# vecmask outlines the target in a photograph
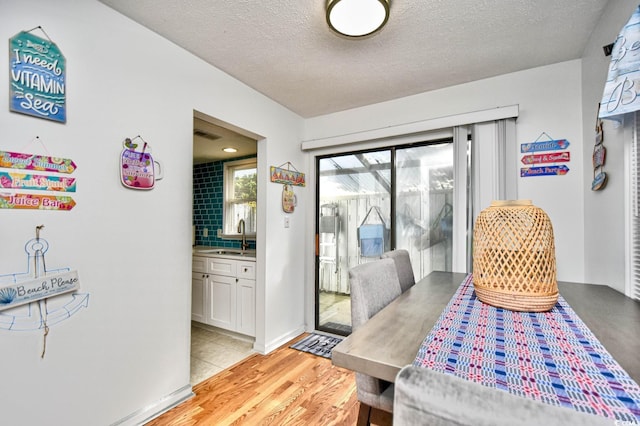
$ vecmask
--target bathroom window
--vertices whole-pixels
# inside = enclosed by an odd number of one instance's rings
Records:
[[[255,235],[256,231],[256,212],[257,190],[257,159],[255,157],[247,159],[228,162],[224,163],[224,234],[229,235],[240,234],[239,227],[240,220],[244,220],[245,224],[245,231],[246,235]]]

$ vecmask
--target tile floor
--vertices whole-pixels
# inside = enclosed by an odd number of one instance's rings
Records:
[[[232,337],[217,331],[205,329],[192,324],[191,331],[191,385],[193,386],[235,364],[241,361],[255,352],[252,350],[253,343]]]

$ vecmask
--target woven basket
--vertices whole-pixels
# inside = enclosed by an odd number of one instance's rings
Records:
[[[473,253],[473,282],[477,296],[481,301],[494,306],[516,311],[541,312],[550,310],[557,303],[558,295],[554,238],[552,225],[546,213],[541,209],[532,205],[531,200],[517,200],[515,201],[492,201],[491,206],[479,213],[474,230]]]

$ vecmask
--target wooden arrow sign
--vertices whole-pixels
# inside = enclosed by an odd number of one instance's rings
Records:
[[[0,167],[25,170],[32,170],[54,172],[70,174],[76,169],[76,165],[71,159],[61,158],[31,154],[0,151]]]
[[[570,154],[569,150],[564,152],[557,153],[539,154],[534,154],[526,155],[522,157],[521,162],[526,165],[535,164],[547,163],[570,162]]]
[[[76,192],[76,187],[75,178],[34,174],[16,173],[4,172],[0,171],[0,188],[14,189],[42,190],[47,191]]]
[[[541,176],[558,175],[566,175],[570,170],[565,164],[560,166],[551,166],[533,167],[521,168],[521,177]]]
[[[552,151],[563,150],[568,148],[570,144],[565,138],[560,140],[554,140],[544,141],[538,142],[526,143],[521,144],[521,153],[533,152],[546,151]]]
[[[16,193],[18,194],[0,195],[0,208],[11,209],[32,209],[70,211],[76,204],[72,197],[66,196],[41,195],[31,194],[24,194]]]

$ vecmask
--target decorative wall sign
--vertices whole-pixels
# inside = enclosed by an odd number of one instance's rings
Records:
[[[46,40],[31,33],[34,29],[39,29],[43,31],[41,27],[37,27],[31,30],[21,32],[10,39],[10,110],[16,112],[59,122],[66,122],[66,61],[57,45],[47,38]]]
[[[282,207],[284,212],[289,213],[293,213],[297,204],[297,198],[294,192],[291,187],[287,184],[283,185],[282,200]]]
[[[49,300],[46,307],[47,324],[50,326],[61,322],[69,318],[83,308],[87,308],[89,303],[89,294],[85,293],[75,293],[62,295]],[[32,331],[42,329],[44,325],[38,308],[29,304],[4,312],[0,312],[0,329],[12,331]]]
[[[32,170],[54,172],[69,174],[73,172],[76,168],[76,164],[70,159],[39,155],[4,151],[0,151],[0,167],[24,170]]]
[[[637,54],[638,46],[640,42],[640,5],[634,11],[626,24],[622,29],[615,41],[611,56],[608,74],[601,101],[603,107],[598,114],[600,118],[613,118],[629,112],[640,110],[640,58]]]
[[[521,144],[521,153],[533,152],[544,151],[550,151],[563,150],[569,148],[570,142],[565,139],[561,139],[559,140],[554,140],[526,143]]]
[[[535,164],[566,162],[570,162],[570,152],[566,151],[566,152],[555,153],[541,154],[534,154],[526,155],[522,157],[521,162],[526,165]]]
[[[606,156],[606,148],[601,144],[594,146],[594,150],[592,156],[592,160],[594,169],[597,168],[601,167],[605,164]]]
[[[24,249],[27,255],[27,272],[0,275],[0,329],[15,331],[24,331],[43,330],[43,344],[41,357],[44,357],[46,350],[46,341],[50,330],[49,326],[64,321],[76,313],[83,307],[88,307],[89,294],[69,294],[80,287],[77,271],[71,271],[67,268],[49,270],[45,266],[45,254],[49,248],[48,242],[40,237],[40,232],[45,225],[38,225],[36,229],[36,237],[30,240],[25,244]]]
[[[541,176],[558,175],[566,175],[570,170],[565,164],[560,166],[551,166],[533,167],[521,168],[521,177]]]
[[[40,190],[66,192],[76,192],[76,187],[75,178],[55,176],[18,173],[12,173],[0,171],[0,188],[11,189],[19,189]]]
[[[149,190],[153,188],[156,180],[162,179],[163,175],[162,167],[160,162],[153,159],[151,155],[151,146],[139,136],[132,139],[125,138],[124,147],[122,151],[120,161],[121,181],[124,186],[131,189]],[[141,151],[137,151],[138,144],[132,142],[139,138],[144,144]]]
[[[30,209],[51,210],[70,211],[76,204],[72,197],[68,196],[41,195],[39,194],[22,194],[20,193],[4,195],[0,193],[0,208],[9,209]]]
[[[80,285],[77,271],[69,271],[67,272],[47,275],[36,279],[17,283],[12,285],[0,288],[0,311],[43,299],[77,290]]]
[[[606,185],[607,181],[607,176],[605,172],[600,172],[595,175],[593,180],[591,190],[595,191],[603,189]]]
[[[596,118],[595,135],[595,143],[592,158],[594,177],[591,188],[594,191],[596,191],[604,189],[607,183],[608,178],[606,172],[604,172],[604,167],[606,159],[606,149],[604,146],[604,141],[603,124],[601,118]],[[598,108],[600,111],[600,104]]]
[[[567,149],[570,144],[566,139],[554,139],[545,132],[542,132],[534,142],[521,144],[521,152],[525,153],[545,151],[555,151]],[[562,152],[557,152],[534,154],[525,155],[521,158],[521,162],[526,165],[539,164],[562,163],[571,161],[570,151],[564,151]],[[537,167],[525,167],[520,169],[520,177],[543,176],[566,175],[570,169],[565,165],[548,165]],[[550,139],[546,141],[539,141],[543,137]]]
[[[270,167],[271,182],[299,186],[306,186],[305,178],[305,174],[298,171],[289,161],[277,167],[273,166]],[[286,165],[287,169],[281,168]],[[293,168],[295,170],[290,170],[289,167]]]

